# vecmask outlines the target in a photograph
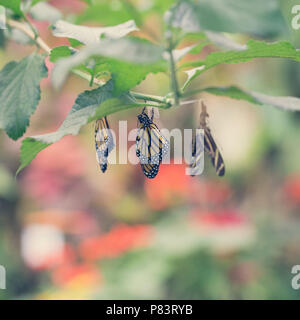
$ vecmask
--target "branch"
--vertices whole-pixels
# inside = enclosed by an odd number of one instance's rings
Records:
[[[35,34],[32,29],[27,26],[24,24],[14,20],[9,19],[7,22],[8,25],[21,31],[25,34],[30,38],[36,42],[36,44],[46,52],[50,55],[51,49],[44,41],[41,37],[35,35]]]

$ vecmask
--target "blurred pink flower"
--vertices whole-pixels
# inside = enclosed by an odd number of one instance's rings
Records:
[[[35,224],[53,226],[62,230],[65,234],[69,234],[81,236],[86,234],[90,234],[98,231],[99,224],[96,220],[94,216],[87,212],[83,211],[57,210],[59,209],[48,209],[31,213],[27,213],[24,217],[24,221],[26,225]]]
[[[45,64],[48,70],[48,77],[44,79],[43,78],[41,84],[42,88],[44,86],[51,86],[51,74],[54,67],[54,64],[49,60],[49,56],[47,56],[45,60]]]
[[[209,180],[201,178],[194,177],[191,182],[189,187],[190,187],[189,197],[192,202],[196,204],[207,205],[219,205],[223,204],[229,199],[232,194],[232,188],[228,185],[226,181],[221,181],[220,179],[216,180]]]
[[[75,211],[71,216],[70,214],[65,230],[65,232],[69,234],[80,236],[91,235],[89,234],[93,233],[97,232],[99,227],[99,223],[94,216],[91,215],[86,212],[79,211]]]
[[[62,121],[64,120],[74,104],[76,99],[76,93],[66,92],[62,92],[58,99],[56,107],[57,109],[57,115],[58,119]]]
[[[72,12],[73,13],[79,13],[87,6],[83,1],[73,0],[51,0],[50,3],[52,5],[60,10],[64,10],[68,13]]]
[[[52,201],[63,194],[67,189],[71,187],[74,182],[83,175],[85,168],[85,157],[74,137],[68,136],[39,153],[28,168],[23,177],[22,184],[24,191],[41,201]]]
[[[248,222],[245,216],[239,212],[235,210],[220,210],[218,211],[192,211],[192,224],[199,225],[211,228],[215,228],[238,227]]]

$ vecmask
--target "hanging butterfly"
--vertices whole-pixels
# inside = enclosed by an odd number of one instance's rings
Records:
[[[202,101],[202,108],[200,116],[200,129],[204,129],[204,151],[207,152],[211,159],[212,164],[214,167],[218,176],[224,176],[225,172],[225,164],[222,156],[217,146],[211,133],[210,129],[207,125],[206,118],[209,117],[205,105]],[[196,137],[193,141],[193,145],[192,150],[193,161],[191,165],[192,170],[196,170],[202,160],[203,154],[203,144],[201,144],[202,139],[199,137],[200,133],[196,133]],[[198,145],[196,148],[196,142],[197,141]]]
[[[163,155],[167,153],[169,149],[169,143],[165,137],[161,133],[157,126],[153,122],[154,114],[154,110],[152,107],[152,112],[151,119],[145,112],[145,107],[140,115],[138,115],[138,130],[136,140],[136,154],[140,161],[143,172],[147,178],[155,178],[158,172],[160,164],[162,160]]]
[[[95,139],[96,155],[97,161],[99,164],[100,168],[103,173],[107,170],[107,159],[109,154],[112,150],[114,148],[114,144],[113,137],[109,128],[108,122],[106,117],[103,118],[99,119],[98,119],[95,124]]]

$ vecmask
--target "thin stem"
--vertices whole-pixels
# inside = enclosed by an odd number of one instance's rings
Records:
[[[82,71],[78,70],[72,70],[71,72],[76,75],[89,82],[90,84],[91,82],[92,76]],[[95,78],[93,79],[93,83],[97,84],[97,85],[101,86],[105,84],[105,82]]]
[[[149,101],[165,104],[169,104],[171,103],[167,102],[163,99],[163,97],[154,96],[141,94],[140,93],[136,93],[131,91],[131,93],[136,99]]]
[[[171,105],[166,103],[158,105],[156,104],[142,103],[144,104],[137,104],[131,105],[134,107],[152,107],[164,109],[167,109],[171,107]],[[125,109],[128,106],[130,106],[130,105],[125,105]]]
[[[168,49],[170,66],[170,70],[171,84],[172,90],[174,94],[174,104],[177,106],[179,106],[180,91],[179,89],[176,71],[176,66],[173,54],[173,46],[171,38],[169,41],[169,47]]]
[[[7,22],[8,25],[21,31],[37,43],[39,47],[49,54],[50,54],[51,50],[51,48],[45,43],[43,39],[33,32],[33,30],[24,24],[14,20],[9,19]]]
[[[8,25],[21,31],[34,41],[35,41],[38,46],[42,49],[49,55],[50,55],[52,49],[48,46],[44,40],[30,28],[26,25],[17,21],[9,19],[7,22]],[[141,100],[150,101],[159,103],[163,105],[162,107],[163,107],[167,108],[171,106],[171,103],[167,102],[161,97],[154,96],[150,95],[146,95],[134,92],[130,92],[136,99]],[[90,83],[91,83],[92,76],[88,74],[79,70],[72,70],[72,73],[86,80]],[[105,84],[105,82],[96,78],[92,82],[98,85],[101,86]]]
[[[24,15],[23,19],[24,19],[26,23],[27,23],[34,34],[35,35],[35,39],[39,36],[38,33],[35,28],[30,21],[26,15]]]

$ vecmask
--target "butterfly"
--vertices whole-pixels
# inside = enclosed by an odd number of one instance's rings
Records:
[[[138,115],[138,130],[136,140],[136,154],[140,161],[143,172],[146,177],[151,179],[156,177],[157,173],[158,173],[160,164],[162,160],[163,155],[167,153],[169,149],[169,143],[167,139],[161,134],[156,124],[153,123],[154,113],[154,109],[152,109],[152,113],[151,118],[145,113],[145,107],[140,115]]]
[[[202,101],[202,110],[200,116],[200,127],[204,132],[204,136],[201,141],[200,133],[196,133],[195,139],[193,139],[192,154],[193,159],[191,164],[192,174],[193,176],[193,171],[198,169],[202,160],[203,162],[203,150],[208,153],[209,156],[218,176],[225,176],[225,164],[222,156],[219,150],[211,133],[210,129],[207,125],[206,118],[210,116],[207,113],[205,104]],[[201,145],[202,140],[203,142]],[[196,145],[197,142],[197,147]],[[203,145],[204,142],[204,147]]]
[[[107,170],[107,159],[109,154],[112,150],[114,148],[114,144],[113,137],[109,128],[109,125],[106,117],[103,118],[99,119],[98,119],[95,124],[95,139],[96,155],[97,161],[99,164],[100,168],[103,173]]]

